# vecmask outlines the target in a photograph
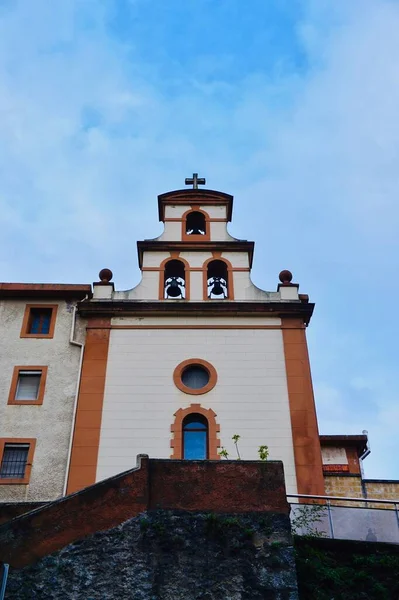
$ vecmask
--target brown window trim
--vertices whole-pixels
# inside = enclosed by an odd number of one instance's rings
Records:
[[[54,337],[54,333],[58,304],[26,304],[20,336],[22,338],[47,338],[49,339]],[[50,323],[49,332],[45,334],[28,333],[28,329],[30,317],[31,309],[39,309],[41,308],[52,309],[52,313]]]
[[[36,443],[36,438],[0,438],[0,466],[3,459],[4,449],[6,444],[29,444],[29,448],[25,470],[25,474],[24,478],[0,478],[0,485],[29,484],[33,459]]]
[[[208,264],[215,260],[219,260],[225,263],[227,267],[228,278],[227,285],[228,295],[226,300],[234,300],[234,282],[233,273],[235,270],[232,266],[231,262],[227,259],[222,257],[220,252],[212,252],[213,256],[205,261],[202,268],[203,272],[203,300],[211,302],[214,301],[208,298]]]
[[[172,459],[177,459],[181,460],[183,457],[183,422],[186,417],[191,414],[199,414],[206,418],[208,422],[208,460],[220,460],[221,458],[218,452],[218,448],[221,446],[219,437],[217,437],[220,432],[220,426],[216,422],[216,413],[211,409],[204,408],[199,404],[191,404],[189,408],[183,409],[181,408],[174,414],[175,418],[174,422],[171,426],[171,431],[173,435],[173,438],[170,443],[173,452],[170,457]]]
[[[173,380],[177,388],[186,394],[195,395],[202,395],[212,390],[215,386],[217,382],[217,373],[212,364],[202,359],[196,358],[192,358],[182,362],[176,366],[173,375]],[[209,381],[205,387],[198,389],[193,389],[186,386],[182,380],[182,373],[189,365],[198,365],[204,367],[207,371],[209,375]]]
[[[186,296],[184,299],[180,299],[179,302],[190,300],[190,267],[188,261],[180,256],[180,252],[171,252],[169,257],[163,260],[159,268],[155,269],[159,271],[159,300],[170,301],[165,299],[164,295],[165,291],[165,281],[164,281],[166,265],[169,261],[174,260],[178,260],[184,263],[185,269],[185,288]]]
[[[32,405],[42,405],[43,403],[45,387],[47,375],[48,367],[46,366],[15,366],[13,372],[9,395],[8,400],[8,405],[21,405],[25,406]],[[16,394],[17,388],[19,375],[20,371],[41,371],[41,376],[37,400],[16,400]]]

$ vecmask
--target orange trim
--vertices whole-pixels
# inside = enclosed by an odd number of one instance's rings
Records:
[[[323,464],[323,472],[349,472],[349,465],[347,464]]]
[[[188,261],[180,256],[179,257],[179,253],[170,252],[170,256],[162,261],[158,270],[160,271],[159,278],[159,300],[166,300],[164,297],[164,274],[166,265],[169,261],[174,260],[178,260],[185,264],[185,300],[190,300],[190,270]]]
[[[43,403],[45,387],[47,375],[48,367],[46,366],[16,366],[14,367],[12,379],[9,394],[8,401],[8,405],[42,405]],[[36,400],[24,400],[16,399],[16,393],[18,382],[19,375],[20,371],[41,371],[41,375],[38,393],[38,396]]]
[[[246,267],[232,267],[232,272],[250,272],[251,269]],[[161,267],[142,267],[141,271],[159,272],[161,269]],[[188,267],[187,271],[192,272],[202,272],[204,268],[200,267]]]
[[[55,325],[58,306],[57,304],[26,304],[21,331],[20,336],[22,338],[53,338],[54,334]],[[47,334],[41,334],[29,333],[28,330],[31,312],[31,309],[39,309],[41,308],[52,309],[49,331]]]
[[[170,444],[173,452],[170,458],[182,460],[183,456],[183,436],[182,431],[183,421],[185,417],[191,414],[199,414],[206,418],[208,422],[208,459],[213,460],[220,460],[220,456],[218,453],[218,448],[220,448],[220,441],[217,436],[220,431],[220,426],[216,422],[216,413],[211,409],[205,409],[199,404],[191,404],[189,408],[183,409],[181,408],[174,414],[175,420],[171,427],[171,432],[174,434]]]
[[[227,300],[234,300],[234,291],[233,272],[234,270],[231,263],[228,259],[222,257],[221,252],[212,252],[213,256],[205,261],[202,268],[203,272],[203,300],[213,301],[208,298],[207,272],[207,268],[209,263],[215,260],[219,260],[223,262],[227,265],[228,281],[227,283],[228,287],[228,293]]]
[[[173,375],[173,380],[177,388],[186,394],[195,395],[201,395],[206,393],[213,389],[217,382],[217,374],[216,370],[211,363],[199,358],[193,358],[181,362],[175,369]],[[188,387],[183,383],[182,378],[183,371],[190,365],[199,365],[205,368],[209,375],[209,381],[205,387],[198,389],[193,389]]]
[[[0,485],[29,484],[30,479],[34,453],[36,444],[36,438],[0,438],[0,466],[2,462],[5,446],[7,444],[29,444],[29,448],[25,470],[24,478],[0,478]]]
[[[322,460],[318,428],[313,392],[309,359],[305,331],[302,319],[288,319],[282,318],[283,327],[282,331],[285,357],[293,442],[298,494],[324,495],[325,491],[322,464]]]
[[[82,367],[81,381],[80,385],[72,447],[70,467],[68,476],[67,495],[95,483],[100,436],[107,362],[110,333],[110,319],[102,318],[100,319],[92,319],[91,327],[87,327],[86,341]]]
[[[182,218],[176,217],[171,217],[170,218],[166,218],[162,221],[165,223],[166,222],[181,222],[182,220]],[[227,223],[227,218],[217,218],[209,217],[209,222],[222,222]]]
[[[182,215],[182,241],[190,241],[194,242],[208,241],[210,240],[210,218],[208,213],[203,210],[199,208],[199,206],[194,205]],[[205,218],[206,230],[204,235],[188,235],[186,232],[186,223],[188,214],[195,212],[203,214]]]
[[[181,329],[194,330],[230,330],[228,329],[237,330],[278,330],[282,329],[282,325],[204,325],[161,325],[112,325],[110,329],[146,329],[146,330],[150,329],[156,330],[167,329],[171,330],[175,329],[177,330]]]

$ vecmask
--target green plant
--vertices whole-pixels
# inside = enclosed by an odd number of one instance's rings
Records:
[[[240,438],[240,435],[236,434],[235,433],[232,437],[232,439],[235,445],[236,449],[237,456],[237,460],[241,460],[241,458],[238,446],[238,442]]]
[[[300,508],[295,511],[294,515],[295,515],[291,522],[292,531],[294,535],[299,535],[307,537],[327,537],[326,533],[318,529],[318,526],[325,515],[326,508],[324,505],[314,504],[309,505],[298,505]]]
[[[226,450],[223,446],[219,452],[219,456],[224,457],[222,458],[228,459],[229,454],[227,450]]]
[[[269,450],[267,445],[261,445],[258,449],[259,458],[263,461],[267,460],[269,455]],[[237,460],[241,460],[241,456],[239,448],[238,443],[241,437],[239,434],[235,434],[232,436],[232,440],[235,446],[237,456]],[[230,453],[224,448],[226,447],[221,447],[219,452],[219,456],[224,457],[222,458],[228,459]]]
[[[269,450],[267,445],[262,445],[258,447],[258,452],[260,460],[264,461],[268,459],[269,454]]]

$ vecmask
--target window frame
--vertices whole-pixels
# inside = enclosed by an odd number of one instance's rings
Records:
[[[181,236],[182,241],[199,242],[210,241],[210,227],[211,219],[209,215],[206,211],[202,210],[199,205],[192,205],[189,210],[188,210],[182,215],[181,220],[182,225]],[[187,216],[192,212],[196,212],[204,214],[205,219],[205,223],[206,229],[204,235],[200,234],[187,234],[186,229]]]
[[[24,366],[14,366],[8,399],[8,405],[21,405],[25,406],[34,405],[41,405],[43,404],[48,368],[48,366],[28,366],[22,365]],[[17,387],[20,374],[21,371],[41,371],[40,383],[39,384],[38,395],[36,400],[20,400],[16,398]]]
[[[221,443],[218,434],[220,434],[220,426],[216,421],[216,414],[211,408],[207,409],[196,403],[192,403],[189,407],[184,409],[180,408],[174,414],[175,419],[171,426],[172,438],[170,442],[170,446],[172,450],[170,457],[172,459],[182,460],[183,446],[183,422],[186,417],[193,413],[201,415],[206,418],[208,425],[208,458],[205,460],[220,460],[219,448],[221,447]]]
[[[179,363],[176,367],[173,374],[173,381],[177,388],[183,392],[190,395],[201,395],[207,393],[213,389],[217,382],[217,372],[214,366],[207,361],[197,358],[192,358]],[[190,388],[183,383],[182,376],[185,369],[190,366],[199,366],[204,368],[209,373],[209,382],[203,387],[198,389]]]
[[[50,339],[54,337],[54,332],[58,307],[58,304],[26,304],[25,309],[21,331],[20,336],[22,338],[35,338]],[[52,311],[50,319],[49,332],[45,334],[41,333],[29,333],[28,328],[30,323],[31,313],[31,309],[51,309]]]
[[[0,438],[0,469],[3,459],[4,452],[6,444],[20,444],[29,445],[27,460],[25,467],[25,473],[23,478],[0,478],[0,485],[18,485],[22,484],[24,485],[29,484],[30,480],[32,466],[33,460],[36,444],[36,438]]]

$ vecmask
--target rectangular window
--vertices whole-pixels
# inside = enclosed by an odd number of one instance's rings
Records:
[[[30,316],[28,326],[28,333],[33,334],[48,334],[50,329],[50,325],[52,313],[52,308],[32,308],[30,312]]]
[[[26,467],[29,451],[29,444],[16,444],[6,443],[4,446],[4,450],[0,470],[0,478],[11,478],[24,479]]]
[[[15,400],[22,401],[37,400],[39,392],[41,376],[42,375],[41,371],[19,371]]]
[[[36,439],[3,439],[0,439],[0,484],[25,484],[29,483],[30,476]]]
[[[8,404],[38,405],[43,403],[48,366],[18,366],[14,368],[9,395]]]
[[[26,305],[20,337],[49,338],[53,338],[54,334],[55,322],[58,305]]]

